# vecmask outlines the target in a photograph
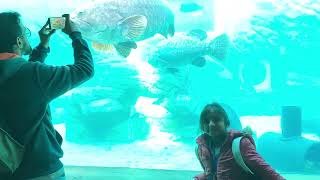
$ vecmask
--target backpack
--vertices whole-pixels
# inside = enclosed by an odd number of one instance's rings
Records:
[[[25,147],[17,141],[6,131],[0,127],[0,174],[8,174],[8,173],[12,174],[20,165],[22,161],[25,149]]]
[[[241,140],[243,137],[242,135],[241,137],[235,138],[232,143],[232,152],[235,160],[238,165],[246,172],[253,175],[254,174],[250,169],[245,163],[241,154],[240,147]]]
[[[24,135],[26,140],[24,144],[22,144],[15,139],[9,132],[10,132],[9,127],[7,127],[6,123],[0,121],[0,174],[13,174],[20,165],[24,157],[25,150],[25,146],[30,140],[32,138],[35,131],[39,126],[41,123],[41,121],[38,122]]]

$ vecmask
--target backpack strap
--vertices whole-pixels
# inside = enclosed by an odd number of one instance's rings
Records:
[[[20,142],[15,139],[10,133],[10,129],[4,119],[0,113],[0,150],[1,148],[0,155],[0,174],[13,174],[20,165],[21,164],[24,157],[26,146],[29,142],[33,136],[34,133],[41,123],[41,121],[39,121],[33,125],[29,131],[24,135],[26,140],[25,142]]]
[[[238,165],[246,172],[253,175],[254,173],[250,170],[245,163],[241,154],[240,147],[242,137],[243,136],[239,137],[233,140],[232,145],[232,152],[235,160]]]

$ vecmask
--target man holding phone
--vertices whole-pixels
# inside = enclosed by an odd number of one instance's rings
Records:
[[[39,32],[40,40],[40,44],[32,50],[29,43],[28,38],[31,33],[23,24],[18,13],[14,12],[5,12],[0,14],[0,111],[0,128],[5,134],[0,137],[8,137],[22,147],[23,151],[22,159],[17,168],[11,168],[9,172],[0,170],[0,179],[13,180],[63,180],[65,177],[63,165],[60,159],[64,154],[61,148],[62,140],[60,134],[54,128],[51,122],[51,118],[49,106],[50,101],[90,79],[94,74],[94,67],[91,53],[86,42],[82,38],[81,34],[70,20],[69,15],[63,15],[65,22],[65,27],[61,30],[72,39],[72,44],[74,51],[74,64],[66,66],[50,66],[43,63],[49,51],[49,40],[56,30],[52,27],[48,28],[50,22],[49,20]],[[0,147],[5,147],[7,142],[0,138]],[[24,55],[30,55],[29,61],[25,61],[21,56]],[[0,152],[0,163],[5,161],[5,157]]]

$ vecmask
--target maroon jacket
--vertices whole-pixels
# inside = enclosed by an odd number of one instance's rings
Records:
[[[228,131],[228,137],[226,141],[222,146],[220,150],[220,154],[217,165],[217,172],[213,172],[213,158],[211,149],[208,146],[206,140],[208,135],[204,134],[198,137],[196,141],[198,145],[198,149],[197,153],[199,160],[203,167],[205,172],[195,177],[195,179],[200,180],[215,180],[213,179],[222,180],[286,180],[277,173],[277,172],[268,165],[256,151],[254,141],[251,136],[245,136],[241,141],[240,149],[243,158],[246,164],[254,174],[254,175],[247,174],[236,162],[233,156],[232,149],[232,142],[234,139],[243,135],[240,131]]]

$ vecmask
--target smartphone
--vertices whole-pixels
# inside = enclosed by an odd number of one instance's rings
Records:
[[[52,29],[64,29],[65,27],[66,18],[64,17],[50,17],[49,20],[49,28]]]

